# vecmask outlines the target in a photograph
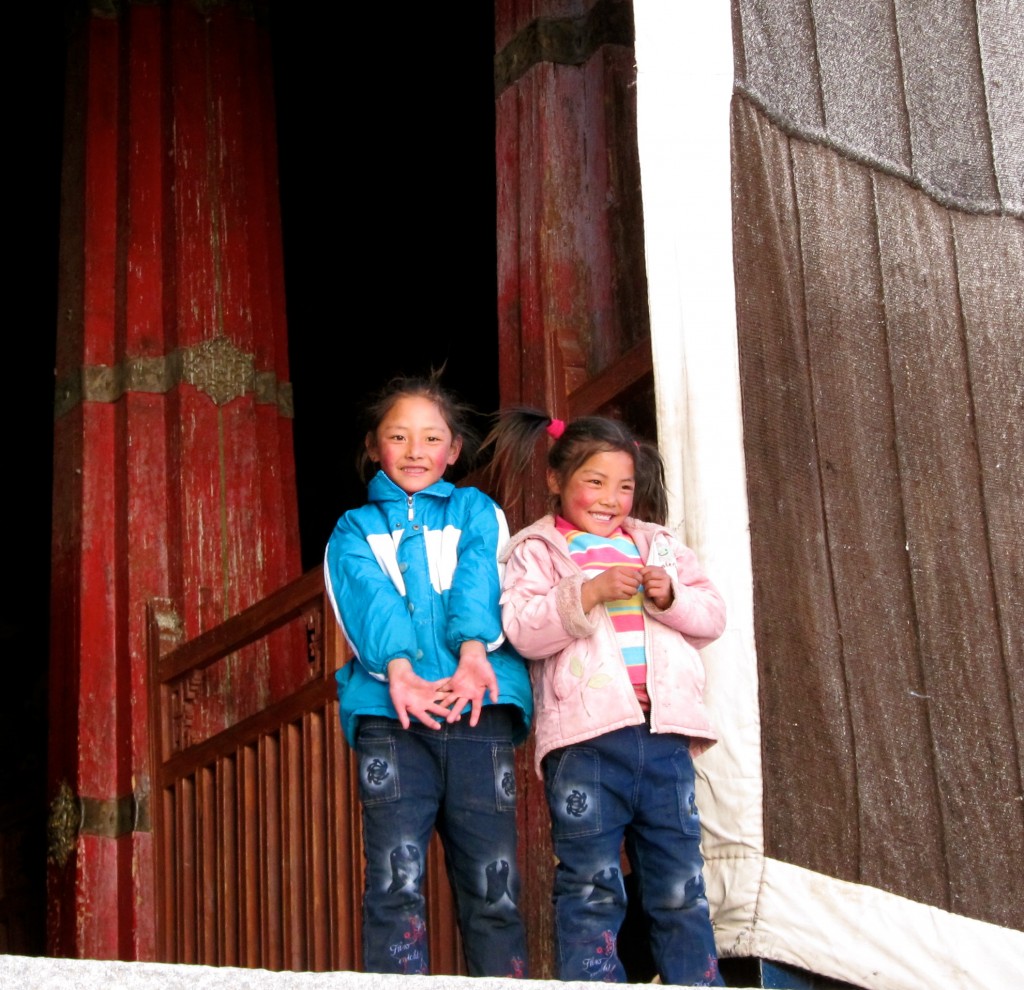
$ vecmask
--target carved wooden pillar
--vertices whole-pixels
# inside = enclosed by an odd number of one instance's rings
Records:
[[[300,574],[276,165],[275,127],[268,32],[249,3],[166,0],[159,3],[93,3],[76,24],[70,44],[63,190],[56,382],[51,635],[51,849],[48,873],[48,954],[94,958],[154,959],[153,853],[150,834],[146,662],[146,604],[156,596],[174,601],[189,639]],[[254,662],[227,697],[263,692],[271,674]]]
[[[632,2],[625,0],[495,0],[498,287],[500,401],[503,406],[525,403],[564,418],[597,411],[624,416],[637,428],[654,438],[651,362],[636,129]],[[531,745],[521,756],[520,844],[524,875],[523,905],[530,937],[530,971],[533,978],[553,977],[551,889],[553,870],[546,803],[532,765]],[[513,528],[533,520],[547,510],[542,456],[539,450],[534,476],[523,483],[523,503],[506,507]]]

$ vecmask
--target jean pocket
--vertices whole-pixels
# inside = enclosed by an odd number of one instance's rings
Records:
[[[372,732],[360,732],[358,739],[359,775],[359,789],[362,802],[366,805],[380,805],[397,800],[400,794],[399,766],[396,757],[395,740],[391,734],[378,735]]]
[[[498,811],[509,811],[514,812],[516,807],[516,783],[514,749],[511,744],[497,743],[492,746],[493,777],[495,788],[495,805]]]
[[[544,758],[543,767],[547,800],[551,817],[553,839],[559,839],[596,835],[601,832],[600,784],[600,757],[595,749],[574,746],[549,754]]]
[[[673,755],[673,763],[675,769],[679,819],[682,833],[691,838],[701,838],[701,825],[695,795],[695,773],[691,756],[688,747],[680,747]]]

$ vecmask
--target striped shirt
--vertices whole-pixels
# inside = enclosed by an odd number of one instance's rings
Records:
[[[579,530],[559,515],[556,519],[556,528],[565,537],[571,558],[589,580],[611,567],[630,567],[638,569],[643,568],[643,561],[633,540],[620,528],[608,538]],[[642,585],[630,599],[606,602],[605,606],[612,622],[620,649],[632,683],[642,701],[646,698],[646,661],[644,627],[644,614],[642,604]]]

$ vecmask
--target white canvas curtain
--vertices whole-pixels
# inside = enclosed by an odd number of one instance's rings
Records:
[[[722,741],[699,759],[700,801],[705,827],[706,876],[722,955],[764,957],[867,987],[917,990],[936,987],[992,990],[1024,967],[1024,937],[1018,931],[984,923],[861,884],[849,883],[765,856],[764,809],[773,796],[762,793],[761,734],[750,549],[738,365],[730,183],[730,102],[735,82],[730,4],[668,4],[655,0],[634,0],[638,86],[637,113],[659,434],[673,496],[673,521],[727,598],[730,612],[726,634],[704,652],[709,672],[709,696]],[[1021,131],[1020,110],[1005,88],[994,143],[1005,189],[1022,160],[1011,139]],[[1021,26],[1024,10],[1012,2],[985,5],[991,22]]]

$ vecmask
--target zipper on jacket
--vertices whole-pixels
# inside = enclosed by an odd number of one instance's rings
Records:
[[[649,622],[653,621],[645,613],[643,617],[644,627],[644,646],[647,663],[647,680],[646,687],[650,704],[648,726],[652,732],[658,733],[658,722],[655,716],[656,702],[656,693],[653,689],[654,678],[652,640]]]
[[[408,513],[408,518],[411,522],[414,518],[414,512],[413,495],[407,495]]]

